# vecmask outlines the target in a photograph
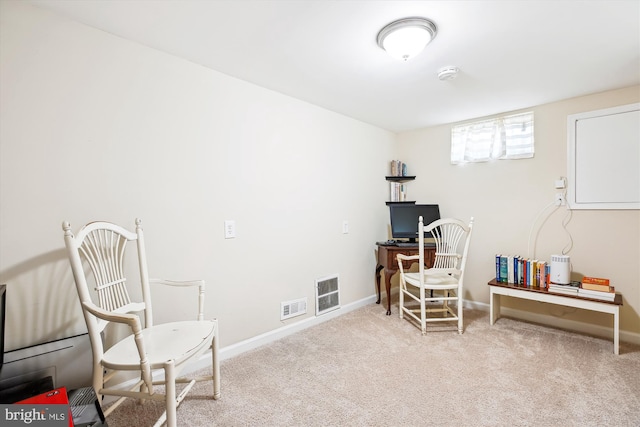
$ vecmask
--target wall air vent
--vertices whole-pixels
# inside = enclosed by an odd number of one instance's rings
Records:
[[[340,307],[339,292],[339,284],[338,275],[317,279],[316,282],[316,316],[320,315],[338,308]]]
[[[281,320],[283,320],[301,315],[307,313],[307,297],[291,301],[281,302]]]

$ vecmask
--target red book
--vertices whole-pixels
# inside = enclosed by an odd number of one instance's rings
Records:
[[[25,404],[50,405],[56,404],[69,405],[68,394],[67,396],[66,387],[62,387],[57,389],[16,402],[18,404]],[[67,415],[69,427],[73,427],[73,422],[72,415],[70,407]]]

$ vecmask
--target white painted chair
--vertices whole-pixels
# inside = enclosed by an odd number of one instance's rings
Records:
[[[472,217],[468,225],[459,220],[450,218],[437,220],[425,227],[423,223],[423,218],[419,216],[419,254],[410,256],[398,254],[397,258],[400,273],[399,314],[400,318],[404,318],[404,314],[419,324],[423,335],[426,335],[426,323],[431,322],[444,322],[457,321],[458,333],[463,334],[463,280],[473,223]],[[427,231],[432,233],[436,245],[434,265],[430,268],[426,268],[424,254],[424,235]],[[403,261],[418,261],[419,266],[419,272],[404,272]],[[405,298],[409,299],[410,306],[406,305]],[[455,309],[449,304],[455,301]],[[417,309],[415,303],[420,304]]]
[[[203,320],[205,283],[201,280],[182,282],[149,279],[141,221],[137,218],[135,233],[109,222],[95,222],[85,225],[75,237],[68,222],[63,222],[64,238],[91,343],[93,355],[93,387],[102,405],[103,396],[118,396],[117,400],[103,412],[108,416],[125,398],[148,399],[165,401],[166,409],[156,424],[175,427],[177,407],[196,381],[212,381],[214,399],[220,398],[220,376],[218,352],[218,320]],[[199,286],[197,316],[191,321],[181,321],[154,325],[150,293],[150,283],[174,286]],[[188,362],[194,362],[210,348],[212,359],[212,375],[195,378],[184,378],[178,376]],[[136,245],[141,292],[127,287],[129,281],[125,274],[125,259],[126,247],[129,242]],[[104,330],[111,323],[127,325],[130,329],[131,334],[108,348],[104,341]],[[112,384],[107,384],[114,375],[121,371],[138,372],[141,378],[132,388],[123,390]],[[156,394],[156,385],[165,385],[165,394]],[[141,302],[132,302],[130,295],[137,295],[141,293]],[[176,383],[183,383],[180,393],[176,396]],[[87,281],[88,276],[95,287],[91,292]]]

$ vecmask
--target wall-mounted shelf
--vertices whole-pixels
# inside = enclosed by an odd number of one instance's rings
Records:
[[[387,181],[402,182],[414,180],[417,177],[415,176],[386,176],[385,178]]]
[[[399,187],[405,187],[399,184],[405,182],[415,180],[416,176],[386,176],[385,179],[391,183],[391,189],[390,194],[395,194],[399,197],[396,198],[402,198],[407,195],[404,192],[402,197],[400,197],[399,192]],[[414,204],[417,202],[413,201],[399,200],[392,201],[387,201],[385,205],[400,204]],[[392,195],[391,198],[395,198]]]
[[[415,201],[388,201],[387,200],[386,205],[406,204],[414,204],[417,202]]]

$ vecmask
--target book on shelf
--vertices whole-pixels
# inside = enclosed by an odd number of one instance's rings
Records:
[[[500,259],[500,276],[501,280],[500,281],[505,283],[509,281],[508,274],[508,257],[503,255]]]
[[[526,274],[526,259],[519,257],[518,262],[517,282],[518,284],[523,285],[525,284]]]
[[[536,282],[536,276],[537,266],[539,261],[535,259],[533,260],[529,260],[528,277],[528,283],[530,287],[538,287],[538,285]]]
[[[580,287],[580,282],[572,281],[571,283],[565,284],[550,282],[548,286],[548,289],[550,292],[563,291],[566,293],[577,294],[578,290]]]
[[[589,290],[608,292],[610,291],[610,280],[605,278],[601,278],[585,276],[582,280],[581,288]]]
[[[582,282],[581,288],[588,290],[605,292],[609,292],[612,287],[609,285],[604,285],[594,284]]]
[[[398,182],[390,182],[390,201],[397,202],[406,201],[407,195],[406,189],[406,185]]]
[[[549,292],[556,293],[572,295],[577,295],[579,288],[577,285],[569,284],[560,284],[550,283],[548,287]]]
[[[584,283],[597,285],[608,286],[610,285],[610,280],[605,278],[601,278],[586,276],[584,277],[583,277],[582,281],[583,285]]]
[[[407,164],[399,160],[392,160],[390,164],[391,174],[391,176],[407,176]]]
[[[537,270],[537,274],[539,286],[541,288],[546,288],[548,282],[547,277],[549,274],[547,267],[547,262],[545,261],[541,261],[538,263]]]
[[[616,297],[615,290],[607,291],[600,291],[590,290],[582,288],[578,288],[578,295],[583,297],[604,300],[609,301],[613,301]]]
[[[507,282],[514,283],[514,256],[507,256],[506,259],[507,260],[506,264]]]

